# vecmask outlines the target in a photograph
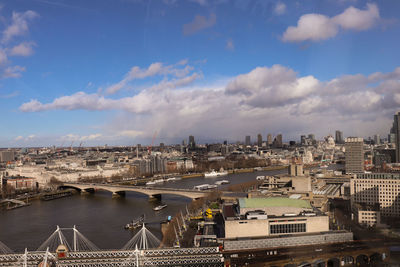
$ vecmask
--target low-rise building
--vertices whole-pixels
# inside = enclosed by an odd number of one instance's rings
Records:
[[[318,232],[329,231],[329,220],[328,216],[324,215],[312,207],[308,201],[303,200],[278,197],[270,198],[240,198],[237,205],[232,208],[224,208],[225,230],[225,238],[250,238],[257,237],[274,236],[286,234],[300,234]]]

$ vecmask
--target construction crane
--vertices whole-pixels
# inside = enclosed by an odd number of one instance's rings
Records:
[[[153,136],[151,145],[148,147],[148,153],[150,156],[152,149],[152,148],[154,144],[155,139],[157,134],[157,132],[156,130]]]

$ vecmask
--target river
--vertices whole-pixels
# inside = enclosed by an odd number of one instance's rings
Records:
[[[166,219],[168,215],[175,215],[192,201],[190,199],[173,195],[163,195],[161,200],[169,206],[157,213],[151,209],[160,203],[149,202],[146,195],[131,192],[127,192],[124,198],[112,198],[110,192],[96,192],[95,194],[81,195],[76,195],[51,201],[33,201],[30,206],[8,211],[0,211],[0,240],[15,251],[22,251],[26,248],[30,250],[36,250],[55,230],[57,225],[68,228],[75,225],[81,233],[101,249],[120,249],[132,238],[135,232],[123,228],[125,224],[145,213],[148,229],[161,240],[160,222]],[[205,178],[201,177],[184,179],[172,182],[167,182],[158,186],[189,189],[196,185],[208,183],[212,184],[219,180],[229,180],[231,185],[254,180],[259,175],[272,175],[288,172],[285,170],[264,171],[249,173],[231,174],[225,177],[211,178]]]

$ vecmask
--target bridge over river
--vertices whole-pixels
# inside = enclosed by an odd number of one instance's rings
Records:
[[[161,188],[141,186],[135,186],[117,185],[105,184],[83,183],[65,183],[59,187],[62,188],[72,188],[82,192],[94,192],[98,190],[102,190],[112,192],[113,196],[123,196],[126,191],[130,191],[144,194],[150,197],[155,197],[160,198],[161,195],[166,194],[170,194],[177,195],[189,198],[194,199],[200,198],[205,196],[212,191],[206,190],[201,191],[195,190],[186,189],[168,188]]]

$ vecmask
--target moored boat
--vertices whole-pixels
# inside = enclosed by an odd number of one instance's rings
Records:
[[[217,172],[214,170],[210,171],[212,172],[208,172],[204,173],[204,177],[207,178],[212,178],[222,176],[228,175],[228,171],[220,170],[222,171]]]

